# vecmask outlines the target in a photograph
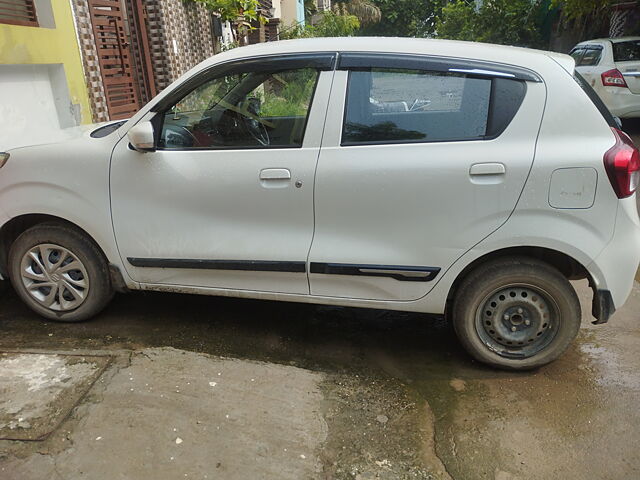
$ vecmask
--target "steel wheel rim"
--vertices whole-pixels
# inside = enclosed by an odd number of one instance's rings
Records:
[[[88,296],[90,285],[86,268],[76,255],[69,250],[61,246],[53,244],[40,244],[33,247],[24,254],[21,263],[21,279],[28,295],[40,305],[50,310],[60,312],[75,310],[83,304]]]
[[[505,358],[529,358],[539,353],[551,343],[557,333],[561,319],[559,309],[553,297],[542,288],[527,284],[512,284],[497,288],[485,297],[476,311],[475,320],[476,331],[484,344],[495,353]]]

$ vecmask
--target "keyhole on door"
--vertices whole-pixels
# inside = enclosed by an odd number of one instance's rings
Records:
[[[297,188],[301,188],[303,184],[303,182],[299,180],[295,182],[296,189]]]

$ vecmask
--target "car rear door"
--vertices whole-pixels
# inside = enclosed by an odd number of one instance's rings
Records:
[[[441,271],[446,269],[466,251],[502,225],[515,207],[533,161],[535,144],[545,103],[545,86],[537,76],[528,70],[479,62],[422,56],[346,53],[341,55],[333,86],[315,184],[315,232],[309,258],[311,294],[315,295],[401,301],[418,299],[428,293]]]

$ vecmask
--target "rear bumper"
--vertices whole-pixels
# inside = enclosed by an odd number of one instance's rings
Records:
[[[635,195],[619,201],[614,234],[610,242],[587,268],[592,275],[594,294],[593,313],[599,323],[605,323],[615,310],[621,308],[631,293],[640,261],[640,222],[636,205]]]

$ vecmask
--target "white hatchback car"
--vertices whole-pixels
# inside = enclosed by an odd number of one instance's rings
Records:
[[[575,72],[570,56],[516,48],[439,40],[350,38],[297,40],[245,47],[222,53],[192,69],[127,121],[63,131],[58,139],[33,139],[33,145],[10,149],[0,157],[0,270],[24,301],[44,318],[80,322],[98,313],[118,290],[155,290],[448,314],[464,346],[479,361],[508,369],[528,369],[557,359],[575,337],[581,324],[580,304],[569,279],[587,278],[593,289],[593,317],[604,324],[629,296],[640,259],[640,228],[634,193],[639,179],[639,153],[589,86]]]
[[[571,50],[570,55],[576,60],[576,69],[592,87],[601,98],[612,114],[621,118],[635,118],[640,117],[640,37],[623,37],[619,38],[589,40],[578,44]]]

